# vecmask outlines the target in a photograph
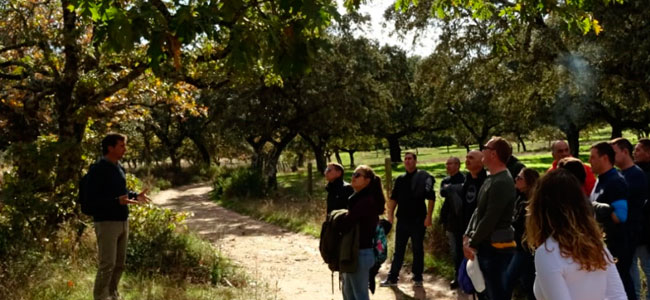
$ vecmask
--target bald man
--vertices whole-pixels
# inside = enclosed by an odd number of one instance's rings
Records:
[[[454,261],[456,273],[458,270],[462,261],[462,235],[465,231],[470,221],[472,215],[477,205],[477,201],[478,192],[487,177],[487,173],[483,166],[483,156],[482,151],[474,150],[469,152],[468,152],[465,158],[465,167],[469,172],[465,175],[465,180],[462,186],[460,194],[462,202],[459,218],[461,222],[460,227],[461,236],[460,237],[461,242],[456,244],[456,251],[461,254],[458,256],[458,260]],[[453,280],[450,283],[450,288],[454,289],[458,287],[457,281]]]
[[[572,157],[571,152],[569,146],[564,140],[558,140],[553,142],[551,147],[552,155],[554,160],[551,167],[549,168],[547,172],[557,169],[559,161],[566,157]],[[586,178],[582,186],[584,194],[588,196],[592,194],[591,193],[596,183],[596,179],[592,170],[591,167],[583,163],[584,170],[586,174]]]

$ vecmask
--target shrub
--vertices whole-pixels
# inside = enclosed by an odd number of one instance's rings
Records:
[[[216,177],[213,183],[213,196],[217,199],[238,197],[239,198],[247,197],[256,198],[264,196],[267,191],[264,178],[260,172],[251,168],[242,167],[234,169],[225,170],[216,175]]]
[[[208,243],[193,235],[189,234],[183,222],[187,215],[176,213],[168,209],[164,209],[152,206],[138,206],[131,209],[129,240],[127,251],[127,267],[129,271],[149,276],[155,274],[167,275],[173,278],[184,279],[193,282],[218,284],[231,272],[226,261],[220,257],[214,248]]]
[[[187,167],[184,167],[179,170],[173,168],[167,165],[148,167],[144,166],[130,172],[141,178],[146,182],[148,186],[162,190],[177,186],[209,181],[212,181],[220,171],[219,167],[215,165],[191,165]]]

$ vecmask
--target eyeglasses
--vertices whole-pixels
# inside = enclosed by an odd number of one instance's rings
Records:
[[[524,179],[521,175],[517,175],[515,178],[515,180],[523,180]]]
[[[357,178],[362,176],[366,177],[365,176],[363,173],[359,172],[355,172],[354,174],[353,172],[352,178]]]

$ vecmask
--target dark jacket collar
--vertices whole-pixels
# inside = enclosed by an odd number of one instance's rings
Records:
[[[326,186],[326,190],[329,191],[340,188],[344,185],[343,176],[341,176],[333,181],[328,183]]]
[[[642,170],[646,172],[650,172],[650,162],[639,162],[641,163],[637,163],[637,164]]]

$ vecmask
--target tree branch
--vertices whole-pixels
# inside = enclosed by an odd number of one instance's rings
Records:
[[[36,45],[36,42],[23,42],[25,43],[21,43],[13,45],[12,45],[2,48],[0,48],[0,54],[5,52],[9,51],[26,47],[31,47]]]
[[[134,80],[142,74],[148,68],[148,64],[142,64],[137,67],[133,69],[130,73],[119,79],[111,85],[99,92],[89,98],[88,103],[97,103],[106,98],[109,97],[118,91],[128,86],[129,83]]]

